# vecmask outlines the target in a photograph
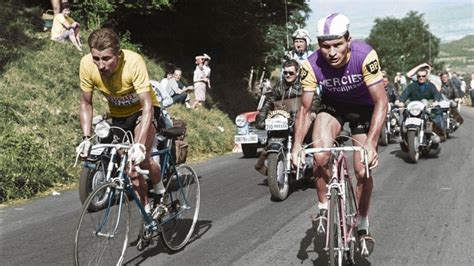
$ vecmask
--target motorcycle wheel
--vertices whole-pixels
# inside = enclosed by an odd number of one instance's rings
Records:
[[[289,181],[288,174],[286,174],[285,163],[285,157],[283,153],[279,152],[280,153],[270,153],[267,158],[268,162],[268,184],[270,191],[271,199],[277,201],[282,201],[286,199],[289,193]]]
[[[257,157],[257,152],[258,146],[254,144],[242,144],[242,151],[245,158],[252,158]]]
[[[389,142],[389,137],[386,124],[384,125],[381,130],[380,134],[379,143],[382,146],[387,146]]]
[[[79,183],[79,194],[81,203],[84,203],[91,192],[105,182],[106,174],[103,168],[101,163],[96,169],[93,169],[85,167],[82,168],[81,171]],[[106,193],[106,195],[99,196],[91,202],[89,209],[91,211],[96,211],[104,208],[108,198]]]
[[[408,147],[408,151],[409,157],[411,162],[416,163],[418,162],[420,154],[419,149],[419,138],[416,131],[413,131],[411,130],[407,132]]]

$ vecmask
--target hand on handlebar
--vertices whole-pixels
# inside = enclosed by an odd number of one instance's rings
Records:
[[[399,107],[404,107],[405,104],[402,102],[398,100],[396,100],[394,104]]]
[[[135,165],[137,165],[141,163],[145,158],[146,148],[143,144],[139,143],[136,143],[132,145],[128,152],[129,157],[129,161]]]
[[[305,164],[305,154],[304,149],[294,147],[292,150],[291,156],[291,160],[294,167],[297,168],[303,168]],[[298,159],[299,161],[299,166],[298,163]]]
[[[76,156],[80,158],[81,160],[85,160],[89,155],[92,144],[89,139],[84,139],[76,148]]]

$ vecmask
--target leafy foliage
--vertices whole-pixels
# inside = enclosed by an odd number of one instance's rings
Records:
[[[424,62],[428,62],[433,63],[438,55],[439,49],[440,39],[433,35],[429,30],[429,25],[424,22],[423,15],[411,10],[403,19],[397,19],[392,17],[380,18],[375,19],[375,24],[370,33],[367,41],[377,52],[381,61],[381,66],[391,75],[398,71],[405,72],[414,66]]]

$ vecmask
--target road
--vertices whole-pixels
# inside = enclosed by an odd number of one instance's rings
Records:
[[[358,265],[473,265],[474,224],[473,219],[474,183],[472,179],[474,170],[474,147],[472,133],[474,129],[474,108],[463,107],[464,124],[448,141],[442,144],[442,150],[438,158],[422,158],[416,165],[405,162],[406,156],[395,143],[380,149],[380,165],[374,172],[375,179],[371,210],[371,230],[376,240],[375,251],[369,259],[358,258]],[[315,189],[296,189],[285,202],[272,202],[262,176],[253,169],[255,159],[243,159],[240,154],[231,154],[193,165],[200,176],[201,190],[201,210],[195,236],[185,249],[177,253],[170,253],[161,243],[140,253],[133,247],[128,248],[126,263],[130,265],[297,265],[326,265],[327,257],[323,250],[323,240],[315,235],[311,229],[309,214],[316,211]],[[71,265],[73,257],[73,234],[81,206],[77,191],[67,191],[58,196],[47,197],[24,205],[4,207],[0,209],[0,265]],[[138,233],[131,232],[132,241]]]

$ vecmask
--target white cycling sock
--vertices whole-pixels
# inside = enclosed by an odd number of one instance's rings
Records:
[[[358,230],[366,230],[367,234],[369,231],[369,222],[368,217],[360,217],[359,223],[358,226]]]
[[[318,208],[319,210],[324,209],[326,209],[327,211],[328,207],[328,203],[327,201],[324,203],[318,202]]]

